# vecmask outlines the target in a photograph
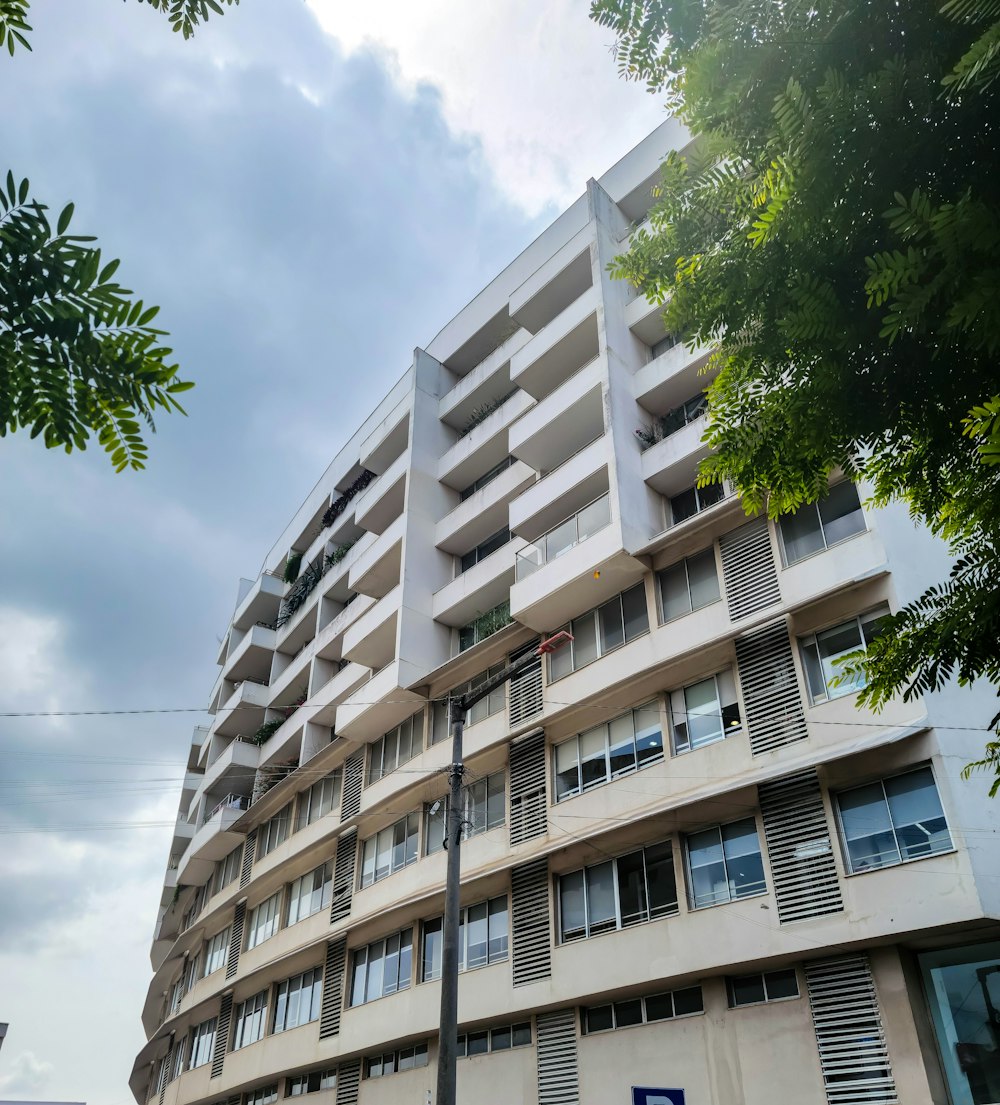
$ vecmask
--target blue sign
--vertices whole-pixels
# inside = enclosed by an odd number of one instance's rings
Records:
[[[640,1087],[632,1086],[632,1105],[685,1105],[685,1094],[683,1089]]]

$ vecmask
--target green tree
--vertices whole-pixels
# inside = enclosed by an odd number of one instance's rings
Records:
[[[18,180],[8,171],[5,187],[0,186],[0,435],[25,429],[49,446],[83,450],[94,434],[117,470],[144,468],[147,452],[140,422],[154,432],[156,411],[185,413],[175,396],[195,385],[177,378],[177,366],[168,362],[172,350],[161,342],[167,333],[151,326],[159,308],[148,307],[114,279],[119,261],[104,262],[92,236],[68,233],[74,205],[64,207],[53,228],[44,205],[32,195],[28,179]],[[210,13],[223,14],[217,0],[140,0],[167,18],[173,30],[188,39]],[[18,47],[30,50],[29,0],[0,0],[0,43],[12,56]]]
[[[910,698],[950,678],[1000,680],[1000,361],[1000,203],[996,125],[1000,69],[1000,3],[996,0],[889,3],[855,0],[594,0],[591,17],[614,31],[619,72],[662,96],[694,136],[690,148],[667,157],[649,231],[638,230],[612,270],[664,305],[665,325],[691,341],[716,343],[708,436],[715,450],[699,472],[702,483],[728,478],[739,488],[748,512],[786,513],[822,496],[834,471],[871,482],[878,506],[895,499],[952,544],[958,558],[951,575],[898,613],[865,658],[853,659],[869,679],[860,702],[877,708],[899,693]],[[983,764],[1000,764],[995,743]]]

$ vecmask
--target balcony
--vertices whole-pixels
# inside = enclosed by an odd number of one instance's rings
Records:
[[[381,535],[402,512],[404,506],[408,455],[404,452],[359,496],[355,506],[355,523],[361,528]]]
[[[179,862],[177,876],[179,882],[185,885],[197,885],[204,882],[212,875],[215,862],[229,854],[243,839],[243,833],[233,831],[233,827],[248,807],[248,795],[228,794],[212,806],[204,822],[194,835],[190,845]]]
[[[384,420],[373,431],[364,442],[361,447],[359,459],[363,467],[377,474],[383,473],[406,449],[409,441],[409,432],[410,398],[408,394],[398,403]]]
[[[275,653],[275,666],[284,661],[284,667],[273,676],[269,689],[270,693],[268,705],[274,708],[286,707],[298,700],[307,688],[311,661],[315,650],[313,641],[302,646],[291,658],[281,653]]]
[[[435,620],[452,627],[459,627],[473,621],[479,613],[493,608],[506,599],[515,576],[515,565],[519,550],[523,548],[525,542],[515,538],[455,578],[433,596],[432,614]]]
[[[337,707],[360,687],[368,682],[370,677],[370,669],[362,665],[348,662],[344,667],[334,673],[328,681],[318,688],[308,701],[310,716],[309,720],[319,725],[334,726]]]
[[[252,782],[252,777],[260,758],[260,748],[248,740],[234,739],[221,753],[218,757],[206,770],[201,788],[201,793],[237,793],[244,790],[249,791],[248,782]]]
[[[601,436],[521,494],[510,506],[510,529],[530,541],[537,539],[560,522],[609,490],[608,467],[608,443],[606,437]]]
[[[888,572],[887,555],[877,532],[865,531],[831,546],[779,571],[779,582],[783,602],[793,607],[806,605],[828,594],[842,592],[852,584],[859,584]]]
[[[537,399],[543,399],[574,373],[599,354],[597,316],[597,291],[591,288],[556,317],[542,330],[511,360],[511,379],[514,384]]]
[[[322,660],[339,661],[342,657],[343,639],[346,631],[350,627],[376,604],[376,600],[367,596],[359,596],[352,601],[346,604],[316,636],[314,655]]]
[[[264,721],[264,711],[267,705],[271,691],[267,685],[247,679],[240,683],[217,713],[212,729],[213,734],[232,737],[253,732]]]
[[[668,336],[662,320],[664,305],[654,303],[644,295],[639,295],[625,307],[625,321],[634,335],[646,345],[651,346]]]
[[[709,446],[702,441],[708,420],[702,415],[644,451],[642,457],[642,473],[645,482],[661,495],[668,497],[675,495],[692,485],[695,481],[699,464],[710,452]]]
[[[527,544],[516,556],[516,580],[520,582],[546,564],[564,555],[583,541],[611,524],[610,495],[606,493],[539,538],[536,542]]]
[[[261,621],[273,623],[277,615],[279,603],[285,589],[285,584],[278,576],[265,572],[253,583],[250,589],[238,605],[233,618],[233,625],[240,630],[248,630],[256,623]]]
[[[394,660],[350,695],[337,708],[335,729],[338,735],[353,741],[366,742],[387,732],[418,710],[425,703],[425,699],[411,691],[399,686],[399,660]]]
[[[604,360],[598,356],[530,410],[510,430],[510,452],[540,472],[550,471],[605,431],[603,396]]]
[[[509,503],[536,481],[536,472],[524,463],[517,461],[449,512],[437,525],[435,543],[438,548],[455,555],[462,555],[507,523]]]
[[[469,486],[479,477],[494,467],[509,455],[509,428],[535,401],[521,390],[506,399],[500,406],[453,444],[442,457],[438,466],[438,480],[458,491]]]
[[[347,585],[350,591],[380,599],[400,582],[402,548],[405,519],[401,516],[353,559],[348,578]]]
[[[537,333],[570,304],[591,287],[593,281],[590,248],[592,234],[589,222],[517,288],[510,297],[509,304],[510,315],[517,323],[532,333]]]
[[[223,670],[224,678],[234,682],[240,682],[248,679],[260,682],[266,681],[270,674],[272,654],[276,646],[276,634],[274,629],[259,625],[254,625],[231,651]]]
[[[397,620],[401,596],[401,585],[397,585],[393,590],[380,599],[345,632],[343,643],[343,657],[376,670],[389,663],[395,655]]]
[[[495,394],[504,394],[511,389],[509,360],[532,338],[527,331],[520,329],[490,353],[471,371],[458,382],[439,402],[439,418],[457,430],[463,429],[476,409]]]
[[[633,393],[637,401],[646,409],[652,412],[663,413],[679,405],[698,391],[706,388],[713,375],[700,374],[713,350],[711,346],[700,345],[690,352],[684,342],[680,342],[653,359],[633,376]]]

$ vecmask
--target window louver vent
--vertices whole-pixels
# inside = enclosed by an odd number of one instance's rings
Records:
[[[887,1105],[898,1101],[881,1021],[878,1000],[867,957],[862,955],[833,958],[804,965],[809,1000],[817,1041],[827,1100],[832,1105]]]
[[[819,916],[843,910],[843,902],[817,774],[814,768],[758,786],[758,791],[780,923]]]
[[[246,902],[241,902],[235,908],[226,968],[226,978],[231,979],[237,972],[239,959],[241,952],[245,922],[246,910]]]
[[[735,622],[780,601],[780,589],[766,519],[760,518],[740,527],[720,538],[720,547],[728,608],[730,619]]]
[[[509,726],[514,728],[539,713],[543,707],[543,684],[541,656],[536,662],[510,680],[509,687]],[[539,645],[536,641],[511,656],[511,663],[527,652],[535,651]]]
[[[735,645],[739,669],[739,675],[746,714],[746,721],[752,753],[756,755],[808,737],[805,719],[797,682],[791,646],[786,625],[778,621],[736,640]]]
[[[332,899],[330,918],[331,924],[348,916],[351,910],[356,866],[357,844],[357,833],[356,829],[342,835],[338,838],[334,869]]]
[[[241,889],[246,887],[250,880],[252,867],[255,856],[255,848],[258,831],[254,828],[248,834],[245,840],[239,884]]]
[[[545,834],[547,830],[547,807],[544,733],[540,731],[511,744],[509,755],[510,779],[510,842],[512,846]]]
[[[512,896],[512,975],[514,986],[530,984],[551,977],[551,948],[548,861],[544,858],[511,870]]]
[[[360,1059],[340,1065],[338,1069],[337,1080],[336,1105],[357,1105],[358,1101],[361,1069]]]
[[[364,775],[364,751],[362,750],[349,757],[344,766],[342,788],[341,821],[345,821],[358,815],[360,809]]]
[[[159,1089],[159,1105],[163,1105],[165,1092],[170,1076],[170,1072],[172,1068],[175,1043],[172,1041],[162,1062],[160,1070]]]
[[[222,1075],[229,1036],[233,1005],[233,994],[225,994],[222,999],[216,1029],[211,1070],[211,1077],[214,1078]]]
[[[342,1006],[342,996],[346,959],[346,937],[327,943],[327,949],[321,1005],[320,1028],[319,1035],[320,1039],[331,1037],[339,1034]]]
[[[538,1105],[579,1105],[576,1022],[574,1011],[569,1009],[539,1015],[536,1020]]]

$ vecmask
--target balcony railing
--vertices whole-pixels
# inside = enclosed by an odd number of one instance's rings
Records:
[[[536,542],[527,546],[516,555],[516,581],[521,580],[532,574],[544,565],[556,559],[610,524],[611,520],[609,493],[604,494],[549,531]]]
[[[249,803],[248,797],[243,795],[238,795],[230,794],[225,797],[208,813],[204,819],[203,824],[205,824],[213,818],[216,814],[225,809],[232,809],[242,811],[248,809]]]

